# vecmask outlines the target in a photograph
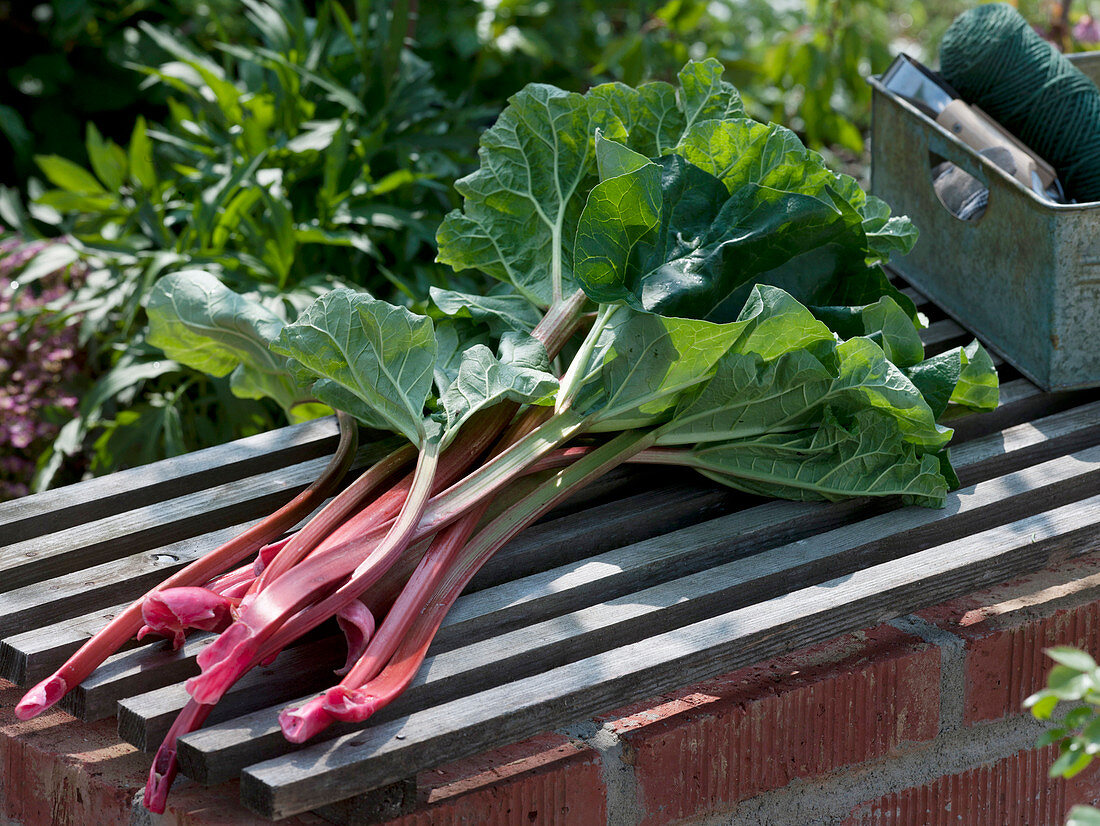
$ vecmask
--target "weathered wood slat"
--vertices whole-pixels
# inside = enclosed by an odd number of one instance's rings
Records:
[[[88,611],[87,605],[97,601],[97,593],[109,591],[110,597],[135,599],[147,590],[137,580],[159,570],[155,580],[179,568],[193,556],[219,544],[232,529],[197,538],[150,551],[143,551],[126,558],[88,569],[81,574],[65,575],[0,597],[0,607],[8,607],[28,621],[13,621],[0,636],[0,675],[20,685],[36,682],[46,676],[129,603],[103,597],[100,610]],[[633,525],[632,530],[641,530],[644,523],[653,534],[661,528],[657,519],[666,518],[673,524],[700,520],[714,508],[715,502],[729,497],[729,492],[695,484],[692,492],[658,492],[653,489],[660,474],[654,468],[621,468],[582,492],[549,515],[550,520],[597,503],[613,504],[615,495],[624,489],[651,491],[658,503],[667,502],[650,521]],[[90,585],[86,594],[73,587],[72,581],[99,581],[98,573],[119,566],[120,581],[98,590]],[[65,617],[81,611],[87,612],[46,626],[29,622],[32,615]],[[623,516],[611,517],[616,507],[610,507],[603,516],[623,523]],[[180,562],[152,558],[158,556],[179,556]],[[698,518],[692,516],[693,507],[699,510]],[[80,605],[68,605],[71,598]],[[122,570],[128,579],[121,579]]]
[[[44,626],[38,625],[16,632],[6,631],[0,637],[0,676],[18,685],[34,683],[44,678],[60,665],[90,637],[118,614],[130,601],[114,604],[108,598],[100,608]],[[606,502],[625,489],[649,489],[658,483],[656,471],[637,467],[620,467],[551,512],[550,518],[572,513],[594,503]],[[41,608],[45,613],[55,612],[53,618],[73,615],[76,609],[65,609],[65,601],[58,602],[47,589],[53,583],[44,583],[29,591],[37,594],[48,607]],[[127,563],[134,565],[134,572],[139,575],[147,568],[147,552],[143,551],[127,557]],[[120,582],[118,596],[129,596],[132,600],[145,592],[139,588],[131,588]],[[173,553],[173,548],[153,548],[149,551]],[[0,607],[4,606],[9,595],[0,594]],[[166,566],[160,570],[167,574],[174,570]],[[217,541],[211,540],[210,548],[217,547]],[[36,606],[26,605],[30,610],[41,610]]]
[[[700,522],[727,507],[736,493],[697,482],[693,487],[648,493],[600,505],[585,511],[583,517],[563,517],[532,528],[509,554],[504,554],[485,569],[482,587],[528,573],[561,564],[569,560],[599,552],[612,545],[657,535],[665,531]],[[148,646],[113,657],[93,675],[69,695],[66,709],[81,719],[94,720],[113,715],[117,700],[154,689],[195,673],[194,658],[206,643],[189,642],[180,651],[170,652],[162,645]],[[146,590],[148,583],[135,590],[135,597]],[[144,742],[152,735],[142,734],[140,742]]]
[[[973,340],[973,336],[955,322],[949,319],[945,319],[930,324],[928,328],[921,331],[921,338],[927,350],[932,353],[962,344],[966,344]]]
[[[0,571],[4,572],[0,586],[5,591],[100,564],[124,556],[203,534],[211,530],[261,518],[287,502],[321,473],[328,462],[328,457],[320,457],[285,468],[219,485],[172,499],[88,522],[46,536],[29,539],[0,548]],[[0,612],[4,604],[0,596]]]
[[[202,489],[214,487],[330,454],[335,447],[338,433],[335,419],[330,417],[246,438],[181,456],[0,504],[0,535],[9,544],[66,529],[111,515],[172,499]]]
[[[483,637],[482,641],[430,656],[405,695],[382,718],[415,711],[605,649],[635,641],[734,607],[774,597],[793,587],[802,587],[954,539],[1040,509],[1100,492],[1100,447],[958,490],[944,510],[909,508],[849,524],[805,540],[782,545],[750,556],[736,553],[732,561],[687,571],[686,575],[648,580],[661,583],[637,588],[615,598],[592,592],[574,612],[564,615],[541,611],[538,598],[533,599],[526,621],[511,631]],[[254,760],[268,758],[288,750],[278,729],[276,708],[245,717],[247,738],[233,739],[234,726],[211,731],[207,743],[215,752],[189,751],[184,770],[209,783],[228,779]],[[737,522],[731,515],[665,538],[675,545],[698,543],[736,548]],[[479,605],[491,618],[494,606],[484,602],[507,602],[515,591],[502,587],[464,598],[466,612]],[[679,561],[649,542],[632,548],[641,557],[655,557],[662,571],[677,570]],[[554,588],[562,591],[584,589],[587,581],[569,569],[554,580]],[[508,592],[503,600],[494,600],[499,589]],[[537,594],[538,583],[521,591]],[[622,589],[609,587],[610,595]],[[542,595],[554,595],[544,587]]]
[[[253,523],[247,522],[166,545],[153,551],[147,551],[17,588],[0,596],[0,638],[30,628],[39,627],[48,622],[80,615],[96,608],[115,605],[127,600],[132,601],[176,571],[237,535]]]
[[[248,768],[242,773],[241,796],[247,808],[267,818],[280,819],[414,775],[422,763],[417,752],[429,749],[435,762],[449,761],[539,733],[562,719],[581,717],[708,677],[906,613],[969,590],[1041,567],[1056,553],[1067,556],[1091,548],[1100,511],[1098,496],[974,535],[737,610],[472,695]]]
[[[1100,390],[1072,391],[1045,393],[1027,379],[1016,379],[1001,385],[1000,404],[995,410],[978,414],[970,414],[944,422],[954,429],[953,445],[978,436],[991,434],[1013,426],[1100,399]]]

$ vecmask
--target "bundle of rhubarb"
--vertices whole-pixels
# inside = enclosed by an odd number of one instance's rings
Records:
[[[481,296],[434,289],[428,316],[345,289],[322,295],[291,324],[201,272],[180,272],[160,280],[148,305],[154,340],[171,358],[230,378],[235,392],[340,410],[342,442],[324,478],[270,518],[176,574],[116,619],[19,703],[23,719],[48,708],[129,638],[155,632],[180,643],[189,627],[221,632],[197,659],[202,672],[186,684],[191,698],[156,756],[145,798],[147,807],[160,812],[176,769],[175,740],[198,726],[235,680],[332,617],[347,633],[349,658],[336,685],[280,718],[287,739],[300,743],[336,721],[364,721],[409,685],[446,613],[479,567],[508,540],[587,483],[627,461],[680,465],[752,494],[790,498],[899,497],[906,503],[940,507],[955,481],[945,449],[953,431],[936,422],[954,408],[989,409],[997,404],[997,379],[990,357],[975,344],[925,360],[914,305],[890,284],[878,264],[913,245],[916,230],[846,176],[834,174],[788,130],[746,118],[737,92],[710,61],[686,65],[678,84],[600,85],[583,96],[536,84],[520,91],[481,141],[480,169],[457,183],[465,208],[448,216],[438,232],[439,259],[459,270],[474,269],[502,282]],[[346,472],[355,449],[357,423],[399,435],[395,449],[327,503],[302,529],[282,535],[323,501]]]

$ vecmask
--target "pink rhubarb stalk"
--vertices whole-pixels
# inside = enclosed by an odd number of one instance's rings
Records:
[[[203,704],[216,703],[228,688],[247,671],[258,656],[264,644],[284,621],[323,592],[331,589],[331,580],[307,579],[297,576],[306,565],[299,565],[260,593],[238,619],[198,656],[201,674],[187,681],[186,688],[196,701]],[[413,539],[418,524],[428,502],[438,464],[438,441],[432,441],[422,449],[408,497],[398,516],[372,554],[383,560],[390,559],[403,551]],[[279,584],[292,579],[302,586],[291,594]],[[330,613],[335,613],[357,596],[353,594]]]
[[[358,426],[350,416],[339,412],[340,440],[336,452],[320,477],[305,490],[273,514],[220,547],[188,565],[154,588],[153,592],[175,587],[198,585],[231,568],[294,525],[321,503],[346,474],[354,457],[358,441]],[[15,707],[18,719],[30,719],[53,705],[88,676],[109,656],[114,653],[141,629],[143,597],[126,608],[68,659],[57,671],[30,689]]]
[[[173,650],[178,650],[185,640],[185,630],[191,628],[209,631],[220,631],[227,627],[232,620],[231,610],[235,602],[224,596],[201,587],[187,586],[160,590],[146,597],[142,606],[142,616],[145,624],[136,636],[140,640],[151,632],[171,638]]]
[[[405,690],[417,672],[436,633],[451,606],[474,575],[500,547],[559,503],[582,487],[651,446],[653,435],[628,431],[586,454],[489,523],[471,542],[449,556],[433,574],[437,584],[431,598],[421,601],[422,608],[415,620],[403,629],[404,637],[387,666],[379,672],[369,646],[363,659],[338,685],[298,708],[286,710],[280,714],[280,726],[289,741],[300,743],[322,731],[333,721],[361,722],[392,701]]]

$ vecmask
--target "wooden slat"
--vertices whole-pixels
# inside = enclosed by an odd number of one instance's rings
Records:
[[[893,557],[949,541],[1037,510],[1100,492],[1100,448],[1094,448],[957,491],[943,510],[909,508],[887,513],[749,556],[741,552],[739,515],[725,517],[661,538],[602,555],[602,561],[518,581],[462,598],[452,611],[473,625],[480,619],[494,629],[491,635],[469,627],[460,637],[468,643],[454,650],[435,648],[408,691],[387,715],[412,711],[601,650],[695,621],[735,605],[743,605]],[[232,725],[214,731],[207,743],[211,750],[188,758],[186,771],[204,782],[221,782],[253,761],[286,751],[274,708],[245,718],[247,737],[234,739]],[[649,563],[658,574],[635,578],[632,589],[621,588],[615,568],[629,570]],[[524,608],[525,621],[503,631],[494,615],[515,608],[517,599]],[[130,701],[133,715],[143,714],[139,697]],[[691,559],[697,551],[709,564],[696,566]],[[715,548],[734,560],[722,565]],[[557,610],[564,600],[572,606],[571,614]]]
[[[928,328],[921,331],[921,338],[928,351],[932,353],[948,349],[955,346],[968,343],[973,340],[973,335],[948,318],[930,324]]]
[[[328,462],[328,457],[320,457],[285,468],[246,478],[88,522],[44,536],[13,543],[0,549],[0,588],[6,591],[93,566],[134,553],[159,547],[220,528],[263,517],[291,499],[321,473]],[[0,596],[0,613],[5,609]]]
[[[282,819],[410,776],[423,767],[423,753],[430,753],[433,762],[447,762],[538,733],[564,719],[576,719],[734,669],[888,619],[1045,565],[1055,552],[1065,556],[1092,548],[1100,507],[1098,496],[971,536],[737,610],[475,694],[276,759],[249,767],[242,773],[241,796],[247,808],[267,818]],[[181,738],[188,744],[198,733]]]
[[[583,516],[562,517],[533,527],[483,570],[481,588],[601,551],[617,543],[627,543],[699,522],[727,508],[736,492],[697,483],[689,487],[643,494],[600,505],[583,512]],[[112,657],[93,675],[67,697],[66,709],[82,720],[95,720],[114,715],[117,700],[146,692],[179,680],[195,672],[194,658],[207,642],[204,634],[195,642],[189,641],[180,651],[172,652],[162,645],[149,646]],[[133,744],[144,743],[155,736],[144,731]],[[145,585],[135,590],[135,597],[145,590]]]
[[[999,431],[1026,422],[1100,399],[1100,390],[1076,391],[1066,391],[1054,393],[1045,393],[1027,379],[1017,379],[1001,385],[1000,404],[994,411],[966,415],[943,422],[955,430],[952,444]]]
[[[134,600],[176,571],[237,535],[253,523],[246,522],[230,527],[101,564],[14,589],[0,596],[0,638],[53,621],[80,615],[94,609]]]
[[[0,546],[0,591],[8,591],[145,551],[152,551],[165,545],[244,522],[262,518],[290,500],[319,476],[332,457],[323,456],[314,459],[190,493],[164,502],[139,507],[42,536]],[[395,445],[396,440],[386,439],[365,446],[358,451],[351,467],[357,469],[376,461]],[[6,611],[5,595],[0,592],[0,614]]]
[[[116,602],[110,597],[135,599],[147,589],[129,582],[103,583],[103,588],[88,587],[88,594],[82,593],[72,582],[100,581],[97,573],[116,568],[134,577],[148,576],[152,570],[166,576],[183,563],[153,557],[175,556],[189,562],[192,552],[202,552],[228,537],[218,531],[215,536],[199,537],[152,551],[143,551],[121,560],[88,569],[82,574],[65,575],[0,597],[0,604],[21,615],[0,634],[0,676],[22,685],[38,681],[54,670],[84,642],[130,602]],[[601,513],[604,518],[624,523],[623,505],[615,505],[615,496],[623,490],[650,491],[661,505],[649,521],[640,520],[630,529],[637,531],[647,528],[653,535],[661,529],[659,518],[669,519],[669,524],[684,524],[702,519],[713,510],[716,502],[728,499],[730,492],[696,484],[691,491],[657,493],[654,488],[659,478],[668,476],[667,469],[642,468],[620,468],[553,511],[548,518],[553,520],[591,505],[610,505]],[[66,617],[81,612],[87,613],[44,626],[32,622],[34,616]],[[102,608],[90,611],[86,606],[98,600]],[[72,709],[84,708],[83,702],[78,702]],[[143,691],[155,686],[150,683],[142,686]]]
[[[110,515],[176,498],[197,490],[213,487],[330,454],[335,448],[337,437],[335,418],[329,417],[249,437],[229,443],[0,504],[0,535],[9,544],[66,529]]]

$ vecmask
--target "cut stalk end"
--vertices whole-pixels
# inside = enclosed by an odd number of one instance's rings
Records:
[[[279,724],[286,740],[293,743],[303,743],[322,731],[333,722],[333,717],[325,710],[326,696],[322,695],[312,699],[299,708],[291,708],[283,710],[279,716]]]
[[[37,684],[29,690],[15,707],[15,714],[21,720],[29,720],[56,704],[67,692],[67,685],[65,680],[59,676],[54,675]]]

